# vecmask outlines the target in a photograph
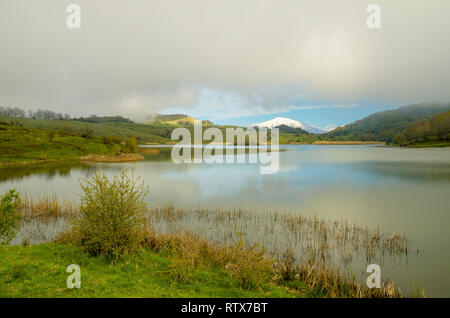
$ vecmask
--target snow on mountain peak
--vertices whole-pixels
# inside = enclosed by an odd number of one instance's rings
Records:
[[[265,121],[266,122],[257,123],[250,125],[251,127],[266,128],[274,128],[283,125],[294,128],[300,128],[310,133],[317,134],[319,134],[325,132],[325,131],[307,124],[289,118],[281,117],[276,117],[271,120]]]

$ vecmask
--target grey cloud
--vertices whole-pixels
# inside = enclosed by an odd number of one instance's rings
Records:
[[[352,105],[363,99],[382,103],[449,99],[450,57],[450,2],[446,0],[377,0],[382,9],[382,30],[370,30],[365,27],[366,7],[371,1],[347,0],[310,1],[292,0],[231,0],[223,1],[198,0],[162,1],[74,0],[70,1],[52,0],[31,1],[17,0],[2,0],[0,4],[0,104],[33,108],[41,107],[76,114],[143,114],[181,106],[194,108],[203,89],[207,88],[230,92],[246,100],[242,107],[270,110],[285,109],[296,99],[320,102],[326,100],[338,105]],[[68,30],[65,24],[67,4],[76,2],[82,7],[82,30]]]

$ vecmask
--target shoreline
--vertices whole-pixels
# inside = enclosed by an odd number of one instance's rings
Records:
[[[311,144],[316,145],[370,145],[375,144],[382,145],[386,145],[386,142],[372,141],[316,141]]]
[[[145,159],[145,157],[137,153],[131,154],[122,154],[117,156],[107,155],[88,155],[77,158],[69,159],[53,159],[37,160],[29,161],[7,162],[0,162],[0,167],[23,167],[36,165],[60,163],[74,163],[105,162],[112,162],[110,163],[119,162],[126,162],[141,161]]]
[[[132,153],[128,154],[123,154],[111,156],[112,155],[90,155],[84,156],[80,158],[80,161],[85,162],[125,162],[136,161],[140,161],[145,159],[145,157],[140,154],[136,153]]]

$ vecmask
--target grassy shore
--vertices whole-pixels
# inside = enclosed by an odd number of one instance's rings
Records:
[[[140,251],[112,263],[107,258],[100,256],[90,256],[79,246],[66,243],[51,243],[22,246],[0,246],[0,297],[157,297],[185,297],[189,298],[202,297],[230,297],[253,298],[265,297],[284,298],[327,297],[398,297],[402,296],[391,285],[383,283],[382,289],[368,289],[335,271],[323,267],[303,266],[297,267],[287,261],[282,264],[272,263],[257,250],[238,247],[221,248],[195,239],[188,235],[181,236],[163,235],[153,237],[147,240]],[[81,288],[77,289],[66,288],[68,274],[65,269],[72,264],[80,265],[81,272]]]
[[[0,297],[303,297],[308,296],[308,290],[301,285],[295,289],[277,285],[269,281],[260,288],[254,290],[241,288],[239,280],[224,269],[218,268],[199,268],[191,273],[188,279],[180,280],[174,266],[176,260],[169,256],[146,249],[134,255],[128,257],[112,265],[105,259],[101,257],[90,257],[80,248],[75,246],[51,243],[31,246],[6,246],[0,247]],[[81,289],[69,289],[65,286],[68,275],[65,270],[69,264],[78,264],[81,269]]]

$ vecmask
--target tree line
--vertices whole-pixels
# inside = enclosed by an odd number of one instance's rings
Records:
[[[28,118],[33,119],[56,120],[75,120],[85,122],[93,123],[114,122],[123,122],[132,123],[132,120],[125,118],[121,116],[106,116],[100,117],[95,115],[91,115],[87,117],[72,118],[69,114],[65,113],[60,113],[48,110],[39,109],[35,111],[26,111],[18,107],[8,107],[0,106],[0,116],[15,118]]]
[[[36,119],[59,120],[70,120],[71,116],[68,114],[58,113],[53,111],[40,109],[33,111],[32,110],[26,111],[18,107],[8,107],[0,106],[0,116],[10,117],[15,118],[27,118]]]

